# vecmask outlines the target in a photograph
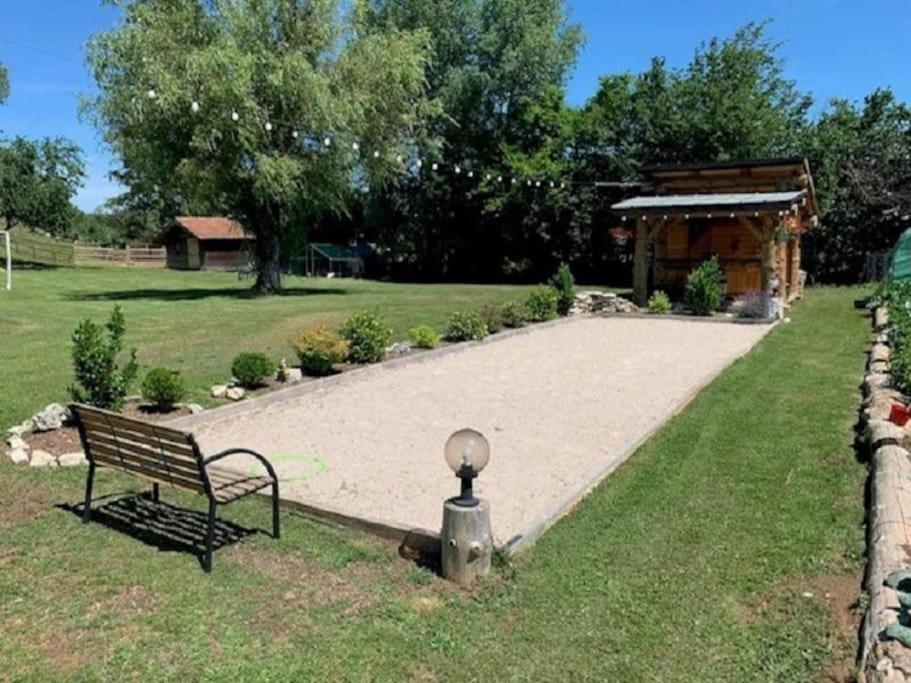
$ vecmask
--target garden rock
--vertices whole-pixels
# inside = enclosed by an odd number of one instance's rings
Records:
[[[190,403],[185,405],[185,406],[189,411],[191,415],[201,414],[204,410],[203,406],[195,403]]]
[[[88,463],[82,451],[78,451],[61,455],[57,459],[58,464],[63,467],[69,467],[82,465]]]
[[[289,383],[296,383],[302,381],[303,377],[303,371],[299,368],[288,368],[285,373],[285,381]]]
[[[211,388],[211,396],[214,398],[225,398],[228,390],[228,385],[216,385]]]
[[[29,457],[28,452],[24,449],[14,449],[10,451],[9,456],[13,463],[18,465],[27,464],[29,461]]]
[[[399,357],[407,355],[412,352],[412,342],[404,341],[392,344],[391,346],[387,348],[387,355],[390,357]]]
[[[233,401],[239,401],[245,397],[245,390],[240,387],[229,387],[225,393],[225,397]]]
[[[27,450],[28,447],[25,441],[19,436],[11,436],[7,441],[8,446],[12,450]]]
[[[31,455],[29,463],[31,467],[53,467],[57,466],[57,459],[51,454],[42,450],[36,450],[31,453]]]
[[[39,432],[44,432],[58,429],[65,425],[72,422],[72,413],[68,407],[58,403],[51,403],[32,417],[32,423],[34,431]]]
[[[584,291],[576,294],[574,302],[568,314],[573,315],[599,313],[603,314],[610,313],[633,313],[641,311],[638,307],[630,301],[611,292],[591,291]]]
[[[20,425],[13,426],[8,429],[7,432],[9,436],[23,436],[32,432],[32,420],[28,419]]]

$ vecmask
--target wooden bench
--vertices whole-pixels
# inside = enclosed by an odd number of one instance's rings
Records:
[[[158,503],[160,483],[204,495],[208,500],[208,519],[203,567],[206,572],[211,571],[216,507],[230,503],[267,487],[272,486],[273,538],[279,538],[279,486],[274,469],[264,456],[246,448],[230,448],[204,459],[192,433],[128,418],[112,412],[74,403],[72,407],[89,468],[86,485],[83,523],[90,521],[92,487],[96,468],[104,467],[123,471],[152,482],[152,499]],[[247,454],[260,462],[266,471],[266,475],[252,475],[211,464],[234,454]]]

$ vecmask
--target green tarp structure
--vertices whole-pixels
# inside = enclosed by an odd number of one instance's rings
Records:
[[[911,279],[911,228],[908,228],[900,235],[892,252],[889,264],[888,279],[892,282],[899,282]]]

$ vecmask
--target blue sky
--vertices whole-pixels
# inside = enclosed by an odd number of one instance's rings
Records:
[[[817,112],[831,96],[859,99],[877,86],[890,86],[904,101],[911,101],[911,0],[570,0],[574,20],[582,24],[589,38],[569,84],[569,100],[574,105],[582,104],[597,88],[599,75],[620,71],[642,71],[653,55],[665,56],[673,66],[687,63],[699,43],[715,35],[726,36],[748,21],[772,18],[771,36],[783,43],[782,56],[786,59],[788,75],[817,99]],[[93,127],[78,120],[77,95],[91,90],[91,80],[83,64],[82,48],[89,36],[116,23],[117,9],[89,0],[44,0],[40,2],[0,1],[0,60],[11,70],[11,98],[0,110],[0,129],[8,135],[19,134],[31,136],[64,135],[84,148],[89,176],[76,201],[83,209],[93,209],[119,190],[107,177],[112,161]]]

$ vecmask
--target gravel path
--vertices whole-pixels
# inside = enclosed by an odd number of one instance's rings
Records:
[[[491,463],[477,481],[476,490],[491,503],[493,528],[498,544],[520,535],[599,472],[626,459],[632,447],[668,418],[677,407],[736,358],[748,351],[768,331],[768,326],[665,320],[610,318],[580,318],[413,363],[363,374],[277,402],[250,401],[241,413],[222,417],[217,410],[193,429],[206,452],[242,444],[270,456],[284,482],[282,497],[404,526],[439,530],[443,498],[456,494],[459,484],[443,461],[442,447],[451,432],[468,425],[485,433],[492,446]]]

